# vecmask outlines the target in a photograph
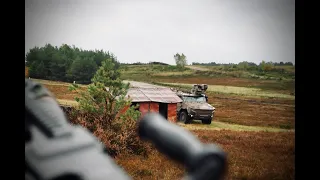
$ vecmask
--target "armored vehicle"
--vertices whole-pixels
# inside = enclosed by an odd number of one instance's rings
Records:
[[[192,122],[192,120],[201,120],[203,124],[211,124],[212,120],[214,116],[215,108],[209,104],[208,103],[208,98],[205,93],[208,87],[208,85],[204,84],[194,84],[192,90],[191,88],[191,92],[188,92],[178,91],[177,94],[183,101],[177,105],[177,114],[178,120],[183,122],[186,124],[188,124]]]

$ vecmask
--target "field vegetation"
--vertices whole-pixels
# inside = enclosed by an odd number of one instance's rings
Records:
[[[266,180],[275,179],[294,179],[294,173],[295,169],[294,164],[294,133],[290,132],[283,133],[277,132],[243,132],[227,130],[218,131],[198,130],[191,130],[191,132],[199,138],[203,143],[216,143],[224,149],[228,154],[228,159],[229,169],[226,179]],[[151,149],[151,152],[147,158],[139,156],[121,156],[117,158],[117,162],[136,179],[178,179],[182,177],[184,172],[183,167],[169,159],[165,156]]]
[[[127,103],[113,102],[118,104],[118,109],[108,110],[107,105],[98,98],[110,98],[98,84],[101,83],[105,86],[112,87],[114,91],[122,89],[121,97],[126,90],[120,80],[134,80],[183,89],[190,89],[191,84],[202,83],[210,85],[208,91],[209,103],[216,108],[214,120],[211,125],[204,125],[196,121],[190,125],[177,124],[190,131],[204,143],[216,143],[227,152],[229,168],[226,179],[267,179],[294,179],[295,139],[294,133],[295,123],[295,72],[294,65],[287,63],[280,63],[262,62],[257,65],[253,63],[243,62],[237,64],[195,63],[189,66],[182,64],[178,66],[165,64],[159,62],[124,64],[117,62],[115,55],[109,52],[84,50],[66,45],[59,47],[47,46],[40,48],[36,47],[28,53],[26,67],[26,76],[40,82],[52,92],[60,104],[74,106],[74,110],[66,112],[71,122],[86,127],[92,132],[109,148],[109,152],[118,164],[122,166],[134,179],[180,179],[184,173],[184,167],[161,154],[150,144],[139,140],[136,133],[137,112],[132,109],[119,110]],[[91,106],[86,106],[86,95],[91,95],[101,103],[97,104],[90,102]],[[108,59],[109,65],[103,67],[103,62]],[[107,107],[97,112],[95,107],[103,107]]]

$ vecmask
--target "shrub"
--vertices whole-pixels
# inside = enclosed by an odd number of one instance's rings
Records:
[[[112,121],[110,125],[106,126],[104,122],[105,120],[98,116],[95,116],[92,114],[79,111],[79,110],[74,109],[66,113],[71,123],[80,125],[86,128],[90,131],[103,143],[104,143],[110,156],[114,157],[120,154],[131,154],[147,156],[148,153],[151,147],[149,144],[140,140],[137,133],[137,120],[131,117],[132,112],[129,112],[132,110],[126,110],[126,115],[122,117],[116,118]]]
[[[119,70],[115,68],[115,64],[109,59],[102,62],[102,66],[97,71],[92,79],[93,83],[87,86],[87,91],[79,92],[80,96],[75,98],[75,99],[79,104],[78,108],[69,113],[70,118],[73,123],[82,125],[88,129],[103,142],[104,142],[110,155],[115,156],[121,153],[146,154],[146,145],[140,142],[136,131],[137,122],[140,115],[139,111],[135,110],[136,106],[130,106],[131,102],[125,97],[129,88],[129,84],[124,84],[120,78],[120,74]],[[76,91],[79,87],[77,84],[73,84],[68,88],[72,91]]]

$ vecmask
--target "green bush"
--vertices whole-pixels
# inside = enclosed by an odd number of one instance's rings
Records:
[[[82,92],[78,92],[81,96],[74,98],[79,104],[78,108],[68,115],[73,123],[82,125],[87,128],[106,145],[110,155],[115,156],[121,153],[147,154],[147,145],[141,142],[136,131],[137,127],[137,122],[140,115],[140,112],[136,110],[134,106],[131,107],[131,102],[125,98],[130,84],[124,84],[121,80],[119,70],[115,68],[115,64],[109,59],[102,62],[102,66],[97,71],[92,79],[92,84],[88,85],[86,91]],[[70,86],[70,91],[76,91],[80,87],[75,84]]]

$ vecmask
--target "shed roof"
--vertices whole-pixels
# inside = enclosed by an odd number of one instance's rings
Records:
[[[171,103],[175,103],[182,102],[182,100],[169,88],[131,88],[128,90],[127,97],[131,98],[132,102],[154,102]]]

